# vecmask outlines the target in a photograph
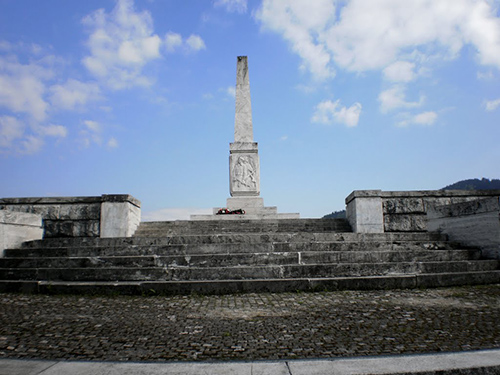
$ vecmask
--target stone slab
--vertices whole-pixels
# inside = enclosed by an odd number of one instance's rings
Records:
[[[359,233],[380,233],[384,232],[383,212],[382,199],[375,195],[373,196],[369,195],[365,197],[356,197],[348,202],[346,212],[347,218],[354,232]]]
[[[483,257],[491,259],[500,259],[500,223],[499,219],[500,211],[500,204],[498,196],[489,198],[443,206],[429,206],[427,214],[427,218],[429,230],[442,232],[448,235],[451,240],[456,241],[468,246],[475,246],[481,249]]]
[[[500,349],[474,352],[397,356],[385,357],[357,358],[309,361],[289,361],[290,374],[295,375],[347,375],[370,374],[406,374],[417,373],[421,375],[430,374],[500,374]]]
[[[0,359],[0,375],[36,375],[45,374],[44,371],[57,364],[57,361],[35,360],[27,360],[5,359]]]
[[[500,196],[500,190],[431,190],[409,191],[393,191],[371,190],[354,190],[346,199],[346,204],[358,197],[376,197],[387,198],[410,197],[421,197],[425,198],[432,197],[438,198],[455,197],[476,197],[473,199],[478,199],[477,197],[481,197],[486,198],[492,196]]]
[[[8,249],[20,247],[22,243],[26,241],[42,239],[44,231],[42,225],[42,219],[40,215],[32,214],[28,213],[14,212],[6,210],[0,210],[0,257],[3,257],[5,249]]]
[[[20,225],[25,226],[42,227],[42,219],[40,215],[12,211],[6,210],[0,210],[0,224]]]
[[[64,375],[68,374],[79,375],[156,375],[190,375],[205,374],[230,375],[234,374],[263,375],[350,375],[373,374],[391,374],[450,375],[454,374],[487,375],[500,374],[500,349],[478,351],[434,354],[404,355],[371,357],[338,358],[315,360],[261,361],[245,362],[169,362],[165,363],[115,362],[50,361],[0,359],[0,375]]]
[[[139,225],[141,217],[141,211],[139,207],[129,202],[111,202],[108,201],[101,204],[100,238],[127,237],[131,237]]]
[[[0,198],[0,205],[23,204],[59,204],[82,203],[99,203],[104,201],[113,202],[129,202],[138,206],[142,205],[140,201],[132,196],[127,194],[111,194],[113,195],[91,196],[61,197],[26,197]]]

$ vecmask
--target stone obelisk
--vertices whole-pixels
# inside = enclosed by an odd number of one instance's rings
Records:
[[[258,153],[258,145],[253,139],[253,130],[249,79],[248,64],[247,56],[238,56],[237,61],[236,100],[235,109],[234,142],[230,144],[230,193],[232,197],[255,197],[260,195],[260,169]]]
[[[220,208],[213,208],[213,215],[191,215],[191,220],[228,220],[251,219],[292,219],[299,218],[300,214],[281,214],[277,212],[277,207],[264,207],[264,200],[260,196],[260,165],[258,151],[258,144],[254,142],[248,64],[247,56],[238,56],[237,62],[236,97],[234,133],[234,142],[230,143],[229,172],[230,198],[228,198],[226,207],[230,210],[243,209],[246,213],[242,215],[217,215]]]

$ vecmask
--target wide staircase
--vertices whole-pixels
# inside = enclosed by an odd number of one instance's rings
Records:
[[[202,221],[142,222],[132,238],[57,238],[27,242],[19,249],[5,250],[5,258],[0,258],[0,291],[43,293],[167,294],[305,291],[407,288],[496,283],[500,283],[500,261],[481,259],[481,250],[461,246],[447,240],[446,236],[435,233],[392,233],[366,234],[352,233],[347,221],[338,219],[243,220]]]

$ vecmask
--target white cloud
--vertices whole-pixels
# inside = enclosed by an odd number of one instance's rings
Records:
[[[18,62],[16,58],[0,58],[0,105],[15,113],[25,113],[29,115],[36,121],[44,121],[47,115],[48,105],[44,99],[44,95],[46,90],[45,81],[51,77],[53,73],[42,61],[35,62],[28,64],[22,64]]]
[[[84,120],[83,122],[87,129],[93,132],[100,132],[101,130],[101,126],[98,122],[91,120]]]
[[[54,107],[69,110],[73,110],[77,108],[83,108],[88,102],[100,100],[101,98],[99,86],[95,83],[86,83],[74,79],[70,79],[63,85],[52,85],[49,90],[51,92],[50,101]]]
[[[14,141],[24,136],[24,132],[25,126],[23,122],[11,116],[0,116],[0,150],[2,149],[6,150],[12,148]]]
[[[228,12],[245,13],[247,10],[247,0],[216,0],[214,4],[214,6],[219,7],[224,7]]]
[[[348,126],[349,127],[355,127],[358,123],[362,108],[361,103],[354,103],[351,107],[347,108],[340,105],[340,100],[333,102],[329,100],[322,101],[315,107],[315,111],[311,119],[312,122],[317,123],[327,124],[340,123]]]
[[[169,52],[173,52],[182,45],[182,38],[180,34],[171,32],[168,32],[165,36],[164,41],[166,50]]]
[[[488,111],[493,111],[497,109],[500,105],[500,98],[499,98],[495,100],[487,101],[485,103],[485,109]]]
[[[428,111],[412,116],[408,115],[404,116],[407,118],[398,123],[397,125],[403,127],[408,126],[413,124],[420,125],[428,125],[426,126],[432,125],[436,122],[438,115],[436,112],[432,111]]]
[[[234,86],[230,86],[226,88],[225,91],[230,97],[235,98],[236,96],[236,88]]]
[[[482,80],[489,81],[494,79],[494,75],[492,71],[491,70],[484,72],[478,71],[477,74],[477,78],[478,80]]]
[[[165,35],[164,42],[165,48],[168,52],[172,53],[181,48],[186,52],[196,52],[207,48],[203,40],[200,36],[194,34],[190,35],[187,39],[183,40],[182,36],[180,34],[169,32]]]
[[[185,220],[189,220],[191,215],[195,215],[212,214],[212,209],[194,208],[165,208],[154,211],[147,212],[143,212],[141,218],[144,221],[162,221]]]
[[[397,61],[392,64],[388,66],[383,70],[384,76],[387,80],[394,82],[409,82],[415,79],[416,76],[414,70],[416,64],[406,61]]]
[[[418,102],[410,102],[406,101],[406,96],[404,86],[396,85],[382,92],[379,95],[378,99],[380,103],[380,109],[382,113],[386,113],[393,110],[401,108],[409,108],[418,107],[422,105],[425,99],[422,95]]]
[[[67,136],[67,128],[61,125],[56,125],[52,124],[47,126],[42,126],[38,128],[38,133],[45,136],[58,137],[63,138]]]
[[[205,44],[201,37],[197,35],[193,34],[191,35],[190,35],[186,41],[186,45],[187,45],[189,50],[195,52],[206,48]]]
[[[108,15],[103,9],[99,9],[83,19],[83,23],[90,29],[90,35],[87,43],[91,54],[83,59],[83,64],[92,74],[101,79],[111,88],[116,90],[134,86],[147,86],[151,84],[151,80],[143,74],[143,68],[147,63],[160,57],[159,51],[161,40],[158,35],[153,33],[153,23],[150,13],[146,11],[140,12],[135,12],[132,0],[118,0],[114,9]]]
[[[318,79],[325,79],[333,76],[334,69],[333,62],[336,66],[350,71],[361,72],[369,70],[383,70],[395,62],[409,59],[408,63],[415,63],[419,60],[426,61],[431,57],[439,59],[457,57],[464,45],[469,44],[476,50],[479,62],[484,65],[490,65],[500,68],[500,19],[496,13],[495,3],[487,0],[414,0],[410,1],[392,0],[354,0],[339,2],[335,0],[317,0],[313,1],[293,0],[264,0],[255,17],[261,22],[262,28],[276,32],[291,44],[292,50],[302,58],[304,66]],[[389,77],[399,76],[390,69],[387,73]],[[402,78],[409,79],[408,73],[400,72]]]
[[[18,151],[19,153],[24,154],[34,154],[40,151],[44,144],[44,142],[42,138],[34,136],[35,135],[28,135],[25,139],[20,142],[20,147]]]
[[[101,124],[96,121],[90,120],[84,120],[83,122],[84,128],[80,132],[80,142],[84,148],[87,148],[93,143],[100,145],[102,144],[102,138],[101,134],[102,132],[102,128]]]
[[[114,149],[118,147],[119,145],[118,141],[113,137],[112,137],[108,140],[107,145],[107,147],[111,149]]]
[[[255,17],[260,21],[263,29],[270,30],[282,35],[291,45],[292,50],[302,58],[303,62],[303,68],[309,70],[316,79],[324,79],[333,77],[335,72],[331,63],[331,54],[327,49],[324,39],[325,35],[335,13],[335,5],[333,0],[317,0],[308,2],[299,0],[264,0]]]

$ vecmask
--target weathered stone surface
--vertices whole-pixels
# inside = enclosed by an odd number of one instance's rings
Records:
[[[140,208],[128,202],[102,202],[101,208],[100,237],[104,238],[121,237],[129,237],[133,235],[140,222],[141,214]]]
[[[476,191],[462,190],[440,190],[418,191],[393,191],[367,190],[365,191],[354,191],[346,198],[347,210],[347,214],[352,227],[357,232],[357,227],[356,220],[362,220],[363,216],[358,210],[354,210],[355,205],[354,202],[359,201],[381,199],[383,205],[383,209],[381,215],[378,219],[384,223],[384,231],[388,232],[407,231],[423,231],[427,230],[426,215],[427,211],[432,207],[468,202],[472,202],[491,197],[500,197],[500,190],[480,190]],[[365,209],[367,215],[372,215],[372,220],[375,220],[375,211],[371,209]]]
[[[237,61],[237,72],[236,93],[235,116],[235,131],[234,136],[235,143],[242,142],[253,142],[253,129],[252,120],[251,103],[248,64],[247,56],[238,56]]]
[[[232,196],[258,196],[260,193],[260,167],[259,158],[257,152],[252,152],[240,153],[230,154],[230,190]]]
[[[380,233],[384,232],[383,214],[382,201],[380,197],[374,196],[365,196],[363,197],[359,196],[348,201],[346,213],[348,220],[355,233]]]
[[[413,232],[426,231],[427,229],[426,214],[396,214],[392,215],[384,215],[384,230],[387,232]]]
[[[422,198],[394,198],[392,199],[387,199],[383,201],[384,214],[389,214],[412,213],[425,213],[424,203]]]
[[[44,237],[48,238],[65,237],[98,237],[100,234],[100,224],[99,220],[84,220],[78,221],[74,220],[44,220],[44,224],[45,232]]]
[[[438,231],[447,234],[452,240],[459,241],[469,246],[477,246],[481,248],[483,257],[491,259],[500,259],[500,206],[498,197],[461,203],[450,205],[433,207],[429,207],[427,214],[429,230]]]
[[[34,213],[40,215],[44,220],[45,236],[51,238],[59,236],[64,237],[76,237],[99,236],[101,227],[100,223],[102,205],[109,206],[117,205],[129,208],[120,212],[116,212],[112,221],[106,220],[105,228],[115,227],[114,231],[108,233],[123,234],[130,237],[140,221],[140,201],[127,194],[119,195],[103,195],[99,197],[74,197],[6,198],[0,199],[0,209],[16,212]],[[119,232],[117,222],[121,223]]]
[[[19,247],[23,242],[40,239],[43,237],[42,217],[39,215],[27,213],[13,212],[6,210],[0,210],[0,257],[3,257],[5,249],[9,249]]]

